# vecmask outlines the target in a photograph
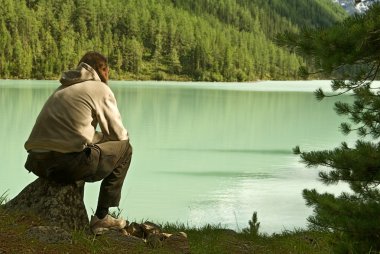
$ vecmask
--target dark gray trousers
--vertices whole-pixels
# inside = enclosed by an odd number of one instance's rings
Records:
[[[49,179],[61,183],[72,183],[78,181],[93,182],[102,180],[98,201],[98,206],[103,207],[118,207],[120,200],[122,187],[129,167],[131,162],[132,152],[132,147],[127,139],[122,141],[110,141],[86,147],[82,152],[69,153],[47,152],[30,152],[25,164],[25,168],[40,177]]]

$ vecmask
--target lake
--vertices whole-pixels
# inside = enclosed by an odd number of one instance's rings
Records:
[[[190,226],[202,226],[206,224],[217,224],[236,230],[246,227],[254,211],[258,211],[258,218],[261,223],[260,231],[268,233],[280,232],[286,229],[305,228],[307,223],[306,219],[313,211],[306,206],[301,194],[304,187],[337,193],[347,190],[347,186],[323,186],[317,179],[318,169],[305,167],[291,151],[297,144],[304,150],[332,149],[343,141],[353,144],[355,137],[342,135],[339,131],[339,124],[344,120],[337,116],[333,109],[335,100],[352,101],[352,97],[346,96],[331,98],[318,102],[312,92],[319,87],[329,88],[329,81],[272,81],[252,83],[154,82],[111,81],[110,85],[115,94],[124,123],[128,130],[135,151],[123,190],[121,203],[122,215],[132,221],[150,220],[156,222],[184,223]],[[23,147],[41,107],[47,98],[58,85],[58,81],[24,81],[0,80],[0,137],[3,143],[0,149],[0,195],[8,190],[8,197],[12,198],[36,177],[25,170],[23,166],[27,155]],[[85,195],[85,204],[90,215],[96,207],[99,183],[86,184]]]

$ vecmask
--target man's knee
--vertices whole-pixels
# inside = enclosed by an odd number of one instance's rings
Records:
[[[132,146],[129,142],[128,140],[128,145],[126,153],[127,155],[127,157],[131,157],[133,152],[133,150]]]
[[[124,140],[120,141],[116,141],[120,143],[120,159],[123,161],[128,160],[132,155],[132,147],[129,141],[130,140]]]
[[[123,166],[127,164],[128,164],[128,168],[131,161],[133,150],[132,146],[131,145],[127,139],[125,142],[124,140],[125,144],[125,152],[123,153],[122,164]]]

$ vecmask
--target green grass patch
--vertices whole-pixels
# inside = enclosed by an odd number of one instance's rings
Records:
[[[168,224],[161,225],[162,231],[170,233],[181,232],[185,232],[188,237],[191,253],[211,253],[225,254],[236,253],[292,253],[325,254],[332,253],[329,243],[331,237],[329,233],[316,231],[302,230],[285,231],[281,233],[269,235],[260,233],[253,234],[248,230],[238,232],[225,228],[220,225],[208,225],[198,228],[179,223],[175,224]],[[160,254],[169,253],[166,249],[149,249],[143,244],[130,246],[124,242],[108,236],[94,236],[85,231],[76,231],[72,232],[72,244],[49,244],[40,242],[27,236],[26,231],[33,226],[43,225],[43,223],[39,218],[26,214],[21,214],[17,212],[11,212],[0,207],[0,252],[9,253],[156,253]],[[1,195],[3,204],[6,199],[6,194]]]
[[[233,253],[271,253],[275,254],[279,253],[306,254],[328,254],[333,252],[330,246],[331,234],[323,232],[296,229],[292,231],[285,231],[271,235],[259,233],[255,234],[248,230],[243,230],[242,232],[238,232],[225,228],[220,225],[207,225],[199,228],[186,226],[185,224],[166,224],[162,225],[163,231],[172,232],[184,232],[188,235],[191,253],[224,253],[228,254]]]

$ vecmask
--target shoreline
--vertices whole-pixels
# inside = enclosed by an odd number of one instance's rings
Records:
[[[173,249],[169,249],[164,246],[152,246],[149,242],[144,244],[131,237],[126,238],[116,233],[112,233],[99,236],[94,236],[83,231],[65,232],[55,228],[55,236],[51,235],[47,236],[48,242],[34,233],[30,233],[36,228],[43,228],[44,223],[36,216],[29,214],[21,214],[5,210],[0,205],[0,253],[58,253],[167,253],[184,253],[182,252],[173,252]],[[331,235],[327,233],[308,230],[303,230],[283,231],[282,233],[269,235],[259,233],[255,234],[249,231],[238,233],[232,230],[225,229],[217,226],[208,225],[201,228],[190,228],[183,225],[166,224],[162,226],[163,231],[172,232],[183,232],[187,235],[190,253],[240,253],[244,254],[255,253],[259,254],[270,253],[309,253],[320,254],[333,253],[329,243]],[[51,239],[58,239],[56,243]]]

